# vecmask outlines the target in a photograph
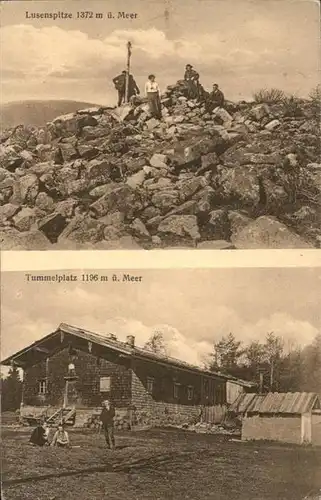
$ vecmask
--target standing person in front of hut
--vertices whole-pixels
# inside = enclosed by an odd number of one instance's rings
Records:
[[[161,119],[162,117],[161,111],[160,92],[159,86],[155,79],[155,75],[151,74],[148,78],[148,80],[145,85],[145,94],[148,100],[149,108],[151,113],[154,118]]]
[[[114,450],[115,446],[114,429],[114,424],[115,410],[108,399],[103,402],[103,407],[102,411],[100,415],[100,419],[104,432],[107,448]]]

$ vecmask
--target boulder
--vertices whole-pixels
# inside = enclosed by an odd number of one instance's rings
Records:
[[[223,199],[230,202],[237,201],[241,202],[245,205],[250,205],[257,204],[260,200],[260,195],[258,175],[249,167],[240,166],[233,169],[227,169],[223,171],[218,181]]]
[[[197,244],[197,249],[210,250],[224,250],[235,249],[235,246],[230,242],[223,240],[207,240],[201,242]]]
[[[158,120],[154,118],[151,118],[145,122],[145,126],[146,125],[148,130],[151,131],[155,129],[160,124],[159,120]]]
[[[201,160],[201,166],[200,170],[204,172],[211,169],[215,168],[220,162],[219,158],[216,152],[212,152],[205,155],[202,155]]]
[[[37,177],[34,173],[25,175],[15,182],[14,186],[14,190],[12,198],[12,202],[15,203],[33,205],[35,201],[38,194],[39,188],[39,182]]]
[[[286,226],[274,217],[270,216],[261,216],[246,226],[235,235],[232,234],[231,240],[237,249],[296,249],[313,248],[313,246],[302,238],[293,232]]]
[[[93,146],[92,146],[89,144],[78,144],[77,148],[79,153],[80,157],[86,159],[86,160],[90,160],[94,158],[100,154],[100,150]]]
[[[51,212],[54,210],[55,204],[53,198],[44,192],[40,192],[37,197],[35,202],[35,206],[42,210],[46,212]]]
[[[198,191],[199,191],[207,185],[207,182],[205,177],[197,176],[198,177],[193,177],[189,179],[184,179],[177,182],[176,187],[179,191],[181,201],[185,201],[192,196]]]
[[[118,122],[122,122],[124,121],[132,115],[134,110],[130,103],[125,105],[121,106],[107,112]]]
[[[161,154],[155,153],[151,158],[149,161],[150,165],[155,168],[164,169],[168,169],[168,159],[166,155],[165,154]]]
[[[0,207],[0,223],[1,225],[6,221],[12,218],[19,210],[19,206],[11,203],[7,203],[1,206]]]
[[[15,150],[13,146],[0,146],[0,167],[5,169],[11,172],[13,172],[24,163],[24,158],[17,152]]]
[[[76,195],[80,195],[88,189],[88,180],[84,178],[79,178],[81,179],[72,180],[66,185],[62,188],[67,190],[67,195],[69,196]]]
[[[58,242],[63,244],[64,242],[85,243],[89,243],[93,244],[98,242],[102,240],[104,236],[103,232],[104,230],[104,225],[100,222],[94,219],[89,216],[83,215],[79,215],[74,217],[71,221],[65,228],[60,235],[58,239]]]
[[[101,138],[107,138],[110,132],[110,128],[105,126],[86,126],[81,129],[80,136],[82,142],[85,141],[92,141]]]
[[[100,216],[100,217],[110,212],[119,211],[127,214],[128,218],[132,218],[135,212],[143,208],[141,199],[136,190],[125,184],[120,184],[116,185],[112,185],[103,196],[89,206],[91,210],[95,215]]]
[[[68,162],[75,159],[79,158],[79,153],[77,149],[74,144],[70,143],[60,143],[60,145],[59,145],[62,156],[64,162]]]
[[[90,180],[94,180],[96,185],[100,183],[103,184],[110,180],[111,170],[111,166],[109,162],[104,159],[101,160],[97,159],[93,159],[86,164],[83,174],[83,177]]]
[[[197,201],[193,200],[189,200],[180,205],[176,207],[167,214],[167,216],[174,215],[195,215],[198,211],[198,205]]]
[[[58,239],[59,236],[63,231],[67,224],[66,219],[61,213],[55,212],[45,217],[38,222],[38,228],[41,232],[45,234],[45,235],[51,243],[55,243]]]
[[[135,189],[141,186],[145,180],[146,174],[144,170],[140,170],[142,171],[137,172],[126,179],[126,183],[133,189]]]
[[[36,214],[34,209],[27,207],[23,207],[13,218],[13,224],[15,228],[22,232],[30,230],[35,222],[37,218]]]
[[[255,120],[259,122],[264,118],[268,117],[270,114],[270,110],[268,105],[263,103],[264,104],[259,104],[253,107],[250,112],[250,116]]]
[[[236,211],[230,210],[232,211],[228,211],[228,216],[230,227],[231,234],[235,237],[237,233],[250,224],[253,220],[253,219],[246,215],[240,212],[235,210]]]
[[[152,197],[152,203],[155,207],[159,208],[162,213],[166,213],[174,207],[179,203],[179,195],[178,191],[176,191],[172,189],[173,190],[163,190],[155,193]]]
[[[164,177],[158,177],[157,181],[157,183],[155,178],[153,179],[149,179],[145,182],[144,186],[148,191],[149,192],[166,191],[174,189],[174,186],[171,180],[171,179]]]
[[[209,219],[206,225],[206,232],[207,238],[214,240],[229,240],[231,235],[230,229],[230,225],[227,211],[223,209],[218,209],[210,212],[209,215]]]
[[[74,214],[75,208],[78,206],[79,202],[75,199],[69,198],[69,199],[58,202],[55,207],[55,213],[60,214],[65,218],[67,219],[71,218]]]
[[[11,229],[8,231],[4,231],[0,232],[0,246],[2,250],[30,250],[34,251],[43,250],[47,250],[51,248],[51,244],[47,238],[39,231],[33,230],[26,232],[20,232],[15,229]]]
[[[162,234],[176,237],[181,238],[186,238],[191,239],[194,243],[200,239],[200,235],[197,221],[197,217],[193,215],[171,215],[163,220],[158,227],[158,233]]]
[[[137,218],[130,224],[130,229],[133,235],[140,239],[145,239],[150,240],[151,236],[144,223],[138,218]]]
[[[97,242],[94,246],[95,249],[104,250],[141,250],[143,249],[137,242],[133,236],[129,235],[125,235],[120,237],[120,238],[116,240],[104,241]]]
[[[281,126],[281,122],[277,119],[275,119],[269,122],[265,125],[265,129],[269,131],[273,131],[280,127]]]

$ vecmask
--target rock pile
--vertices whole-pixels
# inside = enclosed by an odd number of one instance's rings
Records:
[[[203,103],[187,99],[184,86],[180,82],[168,88],[162,98],[162,121],[150,117],[146,102],[142,98],[120,108],[90,108],[56,118],[42,130],[20,126],[1,134],[0,167],[0,241],[3,249],[38,249],[83,248],[106,249],[127,248],[140,249],[187,247],[208,249],[259,248],[298,248],[319,247],[321,242],[320,211],[321,177],[319,125],[310,114],[308,101],[301,101],[299,116],[288,116],[286,106],[249,103],[226,103],[225,109],[219,108],[208,114]]]

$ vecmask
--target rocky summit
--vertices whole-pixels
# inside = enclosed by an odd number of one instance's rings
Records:
[[[88,248],[99,249],[151,249],[174,248],[226,249],[272,248],[306,248],[321,247],[320,209],[321,197],[320,131],[319,122],[307,100],[298,100],[294,110],[287,103],[267,104],[226,102],[224,107],[208,113],[204,103],[187,99],[185,86],[179,83],[168,87],[162,98],[162,121],[150,116],[147,103],[142,98],[119,108],[94,107],[57,117],[43,129],[23,126],[2,132],[0,158],[0,239],[2,248],[31,250]]]

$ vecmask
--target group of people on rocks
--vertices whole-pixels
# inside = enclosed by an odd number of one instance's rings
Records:
[[[204,102],[206,111],[211,112],[217,107],[222,107],[224,104],[224,94],[219,88],[218,84],[214,82],[211,93],[206,92],[199,81],[199,74],[190,63],[185,66],[184,81],[187,91],[187,98]],[[126,85],[127,73],[125,69],[120,75],[116,76],[113,80],[115,87],[118,92],[118,108],[127,98],[130,103],[135,96],[140,95],[140,90],[132,74],[128,74],[127,91],[126,97]],[[157,82],[154,74],[150,74],[145,85],[145,96],[149,105],[150,114],[157,119],[162,119],[161,111],[160,88]]]
[[[65,430],[65,426],[63,422],[59,423],[57,428],[51,441],[49,439],[50,429],[47,422],[44,419],[32,432],[29,441],[31,445],[43,447],[44,446],[51,446],[67,448],[71,448],[71,446],[68,432]],[[103,407],[100,416],[100,426],[104,433],[107,448],[112,450],[115,449],[114,419],[115,415],[115,409],[109,400],[106,400],[102,403]]]

